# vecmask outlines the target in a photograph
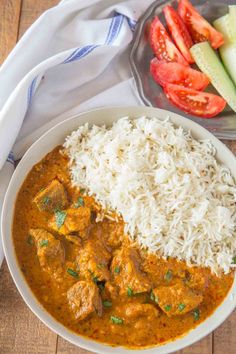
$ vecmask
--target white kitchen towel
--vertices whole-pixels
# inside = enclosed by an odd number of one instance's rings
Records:
[[[12,148],[17,158],[21,158],[25,149],[37,134],[32,132],[43,131],[41,127],[54,119],[58,116],[62,119],[68,116],[69,112],[79,112],[81,108],[86,109],[86,104],[81,105],[93,96],[100,97],[101,101],[95,100],[97,107],[112,104],[133,104],[135,95],[132,81],[124,82],[131,77],[128,57],[134,29],[139,17],[154,0],[131,0],[127,1],[107,0],[64,0],[54,7],[45,12],[28,30],[11,53],[0,69],[0,203],[1,210],[2,198],[13,170],[12,158],[9,154]],[[109,95],[105,95],[107,101],[102,100],[102,95],[97,95],[123,81],[127,91],[124,97],[119,89],[115,88]],[[1,260],[1,245],[0,247],[0,262]]]

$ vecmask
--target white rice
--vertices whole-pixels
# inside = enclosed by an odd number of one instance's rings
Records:
[[[190,133],[174,126],[168,119],[164,121],[154,118],[141,117],[133,120],[126,117],[119,120],[110,128],[84,125],[67,137],[64,146],[70,159],[70,164],[72,183],[76,186],[85,188],[105,209],[114,210],[122,216],[126,224],[125,231],[143,247],[164,257],[170,256],[185,261],[189,264],[209,267],[217,274],[222,270],[227,274],[233,266],[232,260],[236,253],[236,184],[228,169],[218,163],[214,156],[215,150],[210,141],[198,141],[192,138]]]

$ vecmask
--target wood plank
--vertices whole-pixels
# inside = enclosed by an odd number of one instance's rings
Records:
[[[85,350],[81,348],[77,347],[74,345],[68,342],[62,338],[58,336],[57,352],[55,353],[60,354],[93,354],[92,352]]]
[[[236,326],[236,309],[227,320],[219,327],[214,331],[213,336],[213,353],[216,354],[223,354],[221,353],[230,354],[235,354],[236,352],[236,338],[235,334]]]
[[[59,0],[42,0],[38,1],[32,0],[22,0],[23,2],[22,4],[21,17],[19,29],[19,39],[22,35],[29,27],[43,12],[52,7],[58,4]]]
[[[55,354],[56,351],[57,335],[47,328],[31,311],[26,305],[17,290],[10,275],[6,262],[4,261],[3,265],[0,271],[0,350],[1,354]]]
[[[212,334],[209,335],[191,346],[185,348],[185,349],[175,352],[175,354],[213,354],[212,341]]]
[[[0,20],[1,18],[0,25],[0,65],[4,61],[7,56],[14,46],[17,40],[19,24],[20,13],[21,5],[21,0],[0,0]]]

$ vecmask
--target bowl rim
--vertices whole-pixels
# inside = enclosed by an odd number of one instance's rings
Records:
[[[59,335],[73,344],[94,352],[102,354],[109,354],[114,353],[121,354],[145,352],[147,354],[165,354],[174,352],[192,344],[206,336],[214,330],[229,316],[236,306],[236,277],[229,293],[222,303],[214,312],[214,313],[195,328],[175,340],[170,341],[165,344],[152,347],[129,349],[125,347],[114,347],[108,344],[104,344],[82,336],[73,332],[60,323],[47,312],[37,299],[30,288],[20,269],[14,248],[12,234],[12,226],[14,211],[14,203],[20,188],[28,173],[34,164],[41,160],[46,154],[38,151],[43,149],[47,138],[67,129],[71,132],[75,128],[69,129],[73,124],[78,127],[79,125],[89,121],[92,116],[94,121],[98,115],[101,122],[106,115],[113,114],[117,116],[115,119],[111,118],[111,123],[120,117],[129,116],[133,118],[144,116],[164,119],[168,116],[175,126],[181,126],[185,129],[190,129],[194,137],[198,135],[205,139],[210,139],[216,149],[220,154],[218,160],[225,163],[236,179],[236,159],[232,152],[220,141],[211,133],[197,123],[190,120],[175,113],[153,107],[139,106],[116,107],[118,106],[94,109],[69,117],[51,128],[32,144],[22,158],[14,172],[6,192],[3,204],[1,218],[1,230],[4,252],[10,273],[19,292],[27,305],[31,310],[46,326]],[[232,165],[226,164],[226,160],[230,161]],[[64,137],[69,133],[65,132]]]

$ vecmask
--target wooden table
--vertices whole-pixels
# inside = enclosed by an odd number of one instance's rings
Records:
[[[78,348],[67,342],[50,330],[43,324],[36,317],[28,308],[23,301],[16,288],[12,280],[5,261],[0,271],[0,354],[89,354],[88,351]],[[0,0],[0,64],[1,64],[17,41],[27,29],[43,11],[53,6],[59,1],[55,0]],[[236,354],[236,310],[216,331],[194,345],[176,353],[181,354]],[[235,154],[236,152],[236,142],[225,142]]]

